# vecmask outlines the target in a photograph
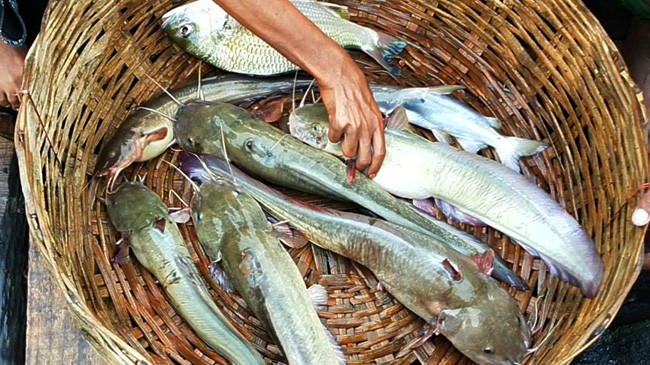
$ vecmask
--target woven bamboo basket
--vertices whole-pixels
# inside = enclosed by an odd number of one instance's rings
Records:
[[[525,159],[524,171],[574,215],[594,239],[607,268],[599,296],[587,301],[578,290],[549,276],[544,266],[495,230],[463,228],[487,241],[535,289],[524,292],[509,289],[527,316],[540,313],[539,331],[533,336],[536,344],[552,332],[537,352],[525,360],[530,364],[560,364],[568,362],[608,326],[639,272],[643,230],[632,225],[629,218],[636,200],[615,213],[647,178],[647,158],[641,123],[643,117],[638,94],[613,43],[581,2],[561,0],[462,0],[358,0],[334,0],[349,7],[352,20],[408,40],[419,47],[408,47],[399,59],[404,77],[394,79],[363,54],[353,53],[371,81],[408,85],[462,84],[468,91],[457,96],[484,114],[501,119],[504,134],[550,141],[552,147],[537,157]],[[69,304],[74,320],[97,350],[112,363],[165,363],[222,364],[225,360],[205,345],[179,317],[152,276],[133,259],[122,266],[110,263],[118,238],[98,197],[103,196],[105,181],[91,178],[98,151],[134,107],[161,93],[147,75],[170,89],[196,79],[199,62],[172,44],[159,27],[161,15],[180,3],[176,1],[85,1],[51,1],[40,37],[27,59],[24,100],[15,136],[33,243],[37,244]],[[418,348],[412,346],[427,325],[390,296],[375,289],[376,281],[368,271],[348,260],[310,246],[290,251],[307,282],[324,284],[330,294],[329,306],[319,314],[342,344],[350,364],[465,364],[470,362],[440,336]],[[275,343],[237,294],[228,295],[212,284],[212,298],[269,361],[284,361]],[[146,182],[170,205],[179,206],[169,193],[172,188],[187,197],[190,193],[180,177],[160,159],[175,161],[173,150],[160,158],[127,170],[126,176],[146,175]],[[208,260],[198,247],[191,225],[180,226],[200,272],[208,278]],[[203,65],[212,74],[219,72]]]

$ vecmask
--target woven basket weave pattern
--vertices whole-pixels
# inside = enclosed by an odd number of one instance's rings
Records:
[[[527,363],[551,364],[570,357],[612,318],[638,273],[643,231],[629,222],[633,204],[613,215],[647,178],[647,158],[641,126],[642,109],[617,50],[581,2],[560,0],[444,1],[362,1],[335,1],[350,8],[352,21],[398,36],[412,43],[399,58],[404,77],[394,79],[364,54],[353,53],[371,81],[412,85],[462,84],[468,89],[457,97],[483,113],[500,119],[503,134],[550,141],[551,147],[539,156],[523,160],[524,171],[570,211],[593,238],[606,266],[604,284],[595,300],[586,300],[574,289],[545,274],[545,267],[495,230],[461,227],[487,241],[536,290],[525,292],[510,290],[528,316],[538,309],[541,329],[534,338],[537,342],[559,323],[553,335]],[[88,186],[100,145],[106,142],[133,107],[161,93],[147,75],[169,88],[195,79],[199,63],[174,45],[159,28],[161,16],[180,1],[51,1],[43,31],[28,58],[24,85],[34,101],[23,102],[16,138],[32,236],[66,296],[78,325],[104,357],[115,363],[223,363],[223,359],[203,343],[173,310],[155,279],[133,260],[121,266],[110,263],[118,239],[97,196],[103,196],[105,181],[95,178]],[[415,350],[411,349],[425,323],[388,295],[375,290],[376,280],[365,268],[313,246],[290,251],[308,282],[324,284],[331,296],[327,310],[319,313],[344,347],[351,363],[434,364],[469,363],[444,338],[438,337]],[[228,314],[237,328],[269,359],[283,361],[278,348],[237,295],[228,295],[212,284],[214,301]],[[191,190],[163,160],[174,161],[173,151],[128,171],[127,176],[147,173],[145,182],[173,207],[181,204],[168,193],[172,188],[188,200]],[[192,227],[180,226],[201,273],[208,279],[208,260],[199,248]]]

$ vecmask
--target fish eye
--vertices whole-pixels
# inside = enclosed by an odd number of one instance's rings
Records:
[[[202,221],[203,219],[203,213],[198,213],[196,216],[197,221]]]
[[[189,24],[185,24],[180,27],[180,32],[181,36],[185,38],[189,37],[192,33],[193,32],[193,28],[192,25]]]
[[[320,131],[320,126],[318,125],[314,125],[313,128],[313,130],[317,132]]]
[[[253,149],[254,145],[252,140],[247,140],[245,143],[246,148],[250,151]]]
[[[190,137],[189,138],[188,136],[187,141],[190,145],[194,145],[194,139]]]
[[[487,354],[492,354],[494,352],[493,348],[488,346],[483,349],[483,352]]]

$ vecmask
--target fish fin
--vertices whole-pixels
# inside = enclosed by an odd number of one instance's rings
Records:
[[[184,208],[180,209],[173,212],[169,213],[170,216],[174,222],[181,224],[187,223],[190,220],[191,216],[191,210],[188,206]]]
[[[277,99],[271,101],[260,107],[251,112],[259,119],[267,123],[274,123],[278,121],[282,116],[284,109],[284,101],[281,99]]]
[[[415,207],[432,216],[436,216],[436,210],[434,205],[431,199],[414,199],[412,202]]]
[[[287,247],[299,249],[305,246],[308,242],[308,238],[301,232],[290,227],[290,225],[286,223],[280,222],[272,224],[273,229],[278,236],[278,239]]]
[[[494,269],[491,274],[491,276],[499,281],[504,283],[518,290],[522,291],[526,291],[531,290],[525,280],[508,268],[504,261],[499,257],[495,257],[494,265]]]
[[[446,258],[442,261],[442,265],[445,269],[450,275],[452,279],[452,280],[457,281],[461,279],[462,277],[458,269]]]
[[[458,139],[458,142],[463,149],[468,152],[472,153],[476,153],[482,149],[486,147],[486,145],[482,143],[479,142],[462,139]]]
[[[380,282],[378,281],[376,286],[376,290],[383,293],[385,290],[385,289],[384,285]]]
[[[441,85],[439,86],[427,87],[426,90],[433,93],[440,94],[451,94],[457,91],[466,89],[465,88],[465,87],[461,85]]]
[[[162,127],[158,129],[144,135],[144,141],[143,145],[146,145],[157,141],[164,140],[168,135],[169,131],[167,127]]]
[[[491,117],[485,117],[488,122],[493,129],[498,130],[501,128],[501,123],[497,118]]]
[[[425,333],[421,335],[417,342],[410,348],[414,349],[420,347],[426,343],[432,336],[437,335],[439,334],[438,325],[437,327],[437,322],[429,325],[431,326],[429,328]]]
[[[519,163],[520,156],[532,156],[544,150],[549,146],[546,142],[513,137],[506,137],[504,141],[497,146],[495,148],[501,162],[505,165],[518,172],[521,171]]]
[[[233,287],[232,283],[219,262],[214,260],[209,267],[209,272],[210,276],[216,285],[220,287],[224,292],[230,293],[233,291]]]
[[[354,182],[356,178],[356,158],[350,158],[345,161],[346,167],[347,180],[348,184],[350,184]]]
[[[153,227],[159,231],[159,232],[164,233],[165,231],[167,221],[164,217],[154,221],[153,226]]]
[[[402,73],[399,68],[388,64],[392,59],[393,57],[402,52],[407,45],[407,42],[398,39],[390,35],[380,32],[375,32],[377,36],[377,41],[376,46],[370,49],[362,49],[371,57],[394,76],[398,76]]]
[[[342,348],[335,337],[329,329],[323,325],[323,328],[328,339],[332,347],[336,357],[339,365],[345,365],[347,364],[347,360]]]
[[[494,251],[490,249],[485,251],[481,254],[472,255],[472,259],[476,264],[479,270],[487,275],[491,275],[494,269],[494,265],[495,255]]]
[[[110,261],[119,265],[126,263],[129,259],[130,246],[129,242],[126,238],[122,237],[121,239],[116,242],[116,249]]]
[[[399,106],[394,109],[390,113],[385,119],[385,128],[396,131],[402,131],[409,130],[410,126],[408,117],[406,112],[406,108],[402,106]]]
[[[484,222],[461,211],[456,207],[450,204],[445,201],[436,198],[435,201],[436,204],[443,214],[448,218],[461,223],[467,224],[471,226],[478,227],[483,227],[487,226]]]
[[[349,21],[350,19],[350,15],[349,10],[347,6],[340,5],[332,3],[318,1],[318,4],[322,5],[333,13],[341,18]]]
[[[328,293],[323,286],[318,284],[315,284],[307,288],[308,295],[315,309],[320,309],[320,307],[326,306],[328,298]]]
[[[452,136],[449,134],[441,130],[437,129],[430,129],[430,130],[434,135],[437,141],[450,145],[453,141]]]
[[[253,269],[252,266],[252,259],[251,255],[247,252],[245,251],[241,251],[242,260],[238,266],[239,269],[244,276],[247,277],[250,275]]]

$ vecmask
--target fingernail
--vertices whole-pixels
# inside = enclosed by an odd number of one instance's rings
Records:
[[[370,174],[369,177],[370,179],[374,179],[376,175],[377,174],[372,173],[374,174]]]

